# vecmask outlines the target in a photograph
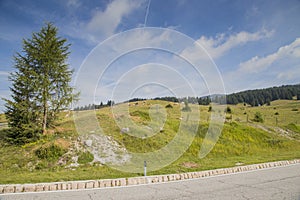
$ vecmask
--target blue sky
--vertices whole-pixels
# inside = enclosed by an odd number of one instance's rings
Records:
[[[300,84],[300,1],[296,0],[280,1],[251,1],[217,0],[213,1],[195,0],[94,0],[81,1],[77,0],[21,0],[0,0],[0,95],[6,99],[9,95],[9,85],[8,76],[13,70],[13,55],[22,50],[22,38],[30,38],[32,32],[37,32],[47,22],[53,22],[59,29],[59,35],[68,39],[72,46],[69,61],[71,68],[75,69],[74,78],[77,77],[84,60],[91,52],[97,45],[113,35],[136,28],[147,27],[157,27],[164,28],[156,41],[165,42],[166,29],[177,31],[195,40],[196,43],[201,45],[213,60],[224,82],[224,89],[228,93],[249,89],[261,88],[286,84]],[[172,82],[172,77],[164,74],[183,74],[185,78],[191,81],[192,88],[196,90],[195,95],[204,95],[208,93],[204,88],[205,84],[196,78],[188,75],[193,73],[185,64],[171,73],[164,73],[165,70],[171,70],[166,65],[176,66],[174,58],[167,53],[143,52],[121,59],[113,65],[104,77],[91,88],[87,85],[87,92],[83,95],[93,95],[96,101],[106,101],[113,95],[111,91],[117,88],[107,86],[108,82],[103,80],[110,79],[113,83],[120,82],[121,77],[133,86],[125,86],[131,89],[130,94],[149,97],[155,94],[163,95],[168,93],[161,92],[163,88],[157,89],[157,84],[152,87],[145,86],[143,91],[138,87],[134,89],[135,79],[144,67],[148,69],[143,72],[148,81],[153,80],[157,83],[160,66],[162,70],[161,77]],[[192,54],[193,46],[178,53],[194,60],[202,56]],[[4,102],[0,99],[0,111],[4,109]],[[177,91],[177,95],[186,95],[182,89]],[[112,79],[112,72],[120,75]],[[156,60],[156,65],[148,66],[147,64],[152,63]],[[145,59],[146,55],[151,55],[151,59]],[[130,61],[142,58],[135,63]],[[118,46],[130,45],[122,43]],[[87,103],[89,99],[85,99],[83,103]],[[126,77],[127,72],[133,73]],[[81,81],[88,82],[88,78]],[[105,87],[100,86],[103,81]],[[204,85],[197,89],[197,85]],[[143,86],[143,82],[137,82]],[[131,42],[136,40],[131,38]]]

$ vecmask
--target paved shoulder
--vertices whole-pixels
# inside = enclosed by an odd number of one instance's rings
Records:
[[[183,181],[144,185],[134,186],[128,187],[110,188],[76,191],[67,191],[53,192],[35,193],[13,194],[0,196],[0,200],[23,199],[49,199],[78,200],[103,199],[147,199],[151,200],[158,199],[223,199],[276,199],[289,199],[300,200],[300,164],[296,164],[283,167],[272,168],[261,170],[245,172],[234,174],[217,176]]]

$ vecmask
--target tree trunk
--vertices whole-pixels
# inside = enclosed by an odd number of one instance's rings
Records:
[[[43,128],[42,126],[43,130],[43,135],[45,135],[47,131],[47,103],[44,103],[43,118],[43,124],[42,122]]]

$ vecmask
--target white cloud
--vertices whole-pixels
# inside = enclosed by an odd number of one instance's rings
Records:
[[[113,35],[120,24],[121,24],[123,17],[125,17],[141,6],[143,2],[142,1],[132,0],[115,0],[108,4],[105,10],[99,10],[95,11],[91,19],[86,25],[86,29],[91,35],[93,40],[99,42],[99,38],[104,38]]]
[[[129,71],[132,67],[147,63],[149,55],[146,51],[144,54],[142,49],[149,47],[161,47],[165,43],[172,46],[170,37],[168,31],[161,30],[155,28],[150,30],[151,29],[137,29],[134,31],[124,32],[113,38],[108,39],[103,43],[95,48],[88,57],[87,61],[82,65],[80,71],[77,72],[76,84],[81,93],[81,102],[91,102],[91,97],[92,99],[99,80],[101,80],[101,83],[96,92],[96,100],[110,98],[112,94],[112,90],[121,76]],[[133,54],[126,55],[126,53],[136,50],[138,52],[141,48],[142,56],[135,56],[134,51]],[[149,77],[157,76],[158,74],[148,73]],[[134,86],[137,80],[136,81],[134,77],[131,82]],[[117,60],[113,63],[110,62],[117,58]],[[155,58],[151,56],[150,59]]]
[[[89,69],[84,69],[81,73],[79,79],[82,79],[82,88],[90,88],[82,91],[82,95],[87,97],[85,102],[91,102],[90,97],[96,95],[96,100],[105,97],[111,97],[112,90],[122,75],[133,67],[150,62],[163,64],[174,68],[185,77],[197,92],[205,91],[206,94],[213,93],[220,93],[224,92],[220,85],[222,85],[222,81],[219,81],[220,73],[215,65],[211,61],[204,50],[199,47],[199,43],[203,46],[213,58],[218,58],[225,55],[230,50],[253,41],[258,41],[271,36],[274,32],[263,29],[259,31],[251,33],[245,31],[230,35],[222,34],[211,38],[201,37],[196,43],[192,38],[184,40],[180,37],[165,29],[150,28],[138,29],[134,31],[125,32],[119,35],[106,41],[101,48],[93,51],[94,56],[90,56],[91,61],[85,65]],[[115,67],[112,73],[108,72],[102,77],[98,77],[102,74],[99,66],[106,66],[114,59],[116,55],[121,54],[135,50],[139,51],[139,48],[146,49],[148,47],[153,47],[158,49],[162,49],[162,53],[157,51],[157,55],[146,52],[141,56],[130,59],[119,60],[115,63]],[[142,74],[139,70],[135,73],[131,72],[131,76],[126,83],[131,83],[127,85],[122,83],[125,88],[134,88],[133,86],[139,85],[140,77],[143,81],[148,80],[142,76],[136,74]],[[196,69],[191,69],[191,65],[187,65],[182,63],[178,64],[178,58],[166,56],[163,52],[163,49],[172,49],[174,55],[178,54],[195,66],[200,66]],[[163,80],[163,73],[159,74],[157,70],[146,73],[146,77],[152,80]],[[245,79],[245,74],[236,71],[229,74],[234,76],[233,81]],[[96,89],[98,79],[106,78],[102,85]],[[164,76],[168,83],[172,83],[172,77]],[[178,88],[179,93],[185,94],[185,88]],[[299,51],[293,51],[293,55],[298,55]],[[146,96],[147,92],[141,90]],[[124,54],[124,57],[132,57]],[[157,89],[156,86],[150,89]],[[255,56],[254,60],[259,58]],[[157,59],[153,56],[158,56]],[[89,72],[85,75],[83,74]]]
[[[124,19],[134,12],[140,9],[145,9],[146,0],[111,0],[105,7],[101,9],[97,7],[88,14],[92,17],[86,20],[79,19],[75,15],[72,19],[70,23],[68,20],[68,25],[63,24],[62,30],[65,34],[70,36],[74,38],[82,39],[89,45],[93,46],[115,34],[119,26],[124,23]],[[76,0],[69,0],[66,5],[72,12],[78,12],[73,10],[75,9],[79,10],[81,1],[80,3]]]
[[[222,93],[223,86],[220,90],[220,84],[217,70],[211,62],[207,62],[204,66],[192,65],[185,60],[179,57],[182,50],[195,44],[193,40],[173,30],[156,28],[147,28],[143,29],[138,29],[127,31],[107,40],[96,47],[88,57],[86,61],[78,72],[76,80],[76,86],[81,92],[81,102],[87,103],[92,101],[95,96],[97,100],[111,97],[114,86],[118,85],[125,94],[120,93],[121,96],[116,99],[127,99],[121,95],[129,95],[136,88],[148,82],[155,83],[150,86],[145,86],[139,90],[140,94],[144,93],[145,96],[155,97],[155,95],[163,95],[167,91],[157,86],[160,82],[179,95],[186,96],[189,94],[193,97],[193,93],[183,84],[179,83],[179,78],[173,77],[180,75],[199,93]],[[151,71],[149,66],[145,65],[150,63],[159,63]],[[121,80],[125,73],[126,79]],[[168,66],[172,68],[164,68],[161,66]],[[143,66],[136,69],[135,66]],[[175,71],[179,72],[174,74]]]
[[[239,46],[247,44],[249,42],[257,41],[261,40],[265,38],[271,37],[274,31],[268,31],[264,29],[259,30],[259,31],[252,33],[244,31],[235,34],[229,35],[223,33],[218,35],[214,37],[207,37],[203,36],[198,39],[193,45],[183,50],[180,55],[190,61],[193,65],[197,65],[201,66],[200,72],[202,76],[206,81],[207,85],[212,86],[215,84],[220,86],[220,83],[215,83],[216,77],[219,77],[221,75],[217,67],[212,65],[213,61],[210,59],[215,59],[219,58],[223,56],[232,49],[233,49]],[[216,93],[218,92],[210,91],[212,93]],[[219,91],[220,94],[223,91]]]
[[[240,63],[239,67],[239,71],[246,73],[257,73],[266,69],[270,67],[273,63],[281,60],[282,59],[299,59],[300,57],[300,38],[297,38],[295,41],[288,45],[279,48],[275,53],[271,54],[268,55],[264,57],[260,57],[256,56],[247,61]]]
[[[203,46],[210,56],[215,59],[222,56],[230,50],[235,47],[246,44],[247,43],[253,41],[257,41],[272,36],[272,35],[274,31],[268,31],[264,29],[263,29],[257,32],[251,33],[244,31],[228,36],[224,34],[220,34],[215,37],[210,37],[208,38],[204,36],[200,37],[196,42]]]
[[[296,38],[292,43],[281,47],[276,51],[263,57],[255,56],[249,60],[244,62],[240,63],[238,69],[233,71],[227,72],[223,75],[224,81],[229,93],[243,90],[252,89],[275,86],[276,85],[288,84],[292,84],[299,83],[300,71],[299,59],[300,57],[300,38]]]

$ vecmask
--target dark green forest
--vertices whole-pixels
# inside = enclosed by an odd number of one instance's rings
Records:
[[[274,87],[263,89],[250,90],[231,94],[226,96],[227,105],[228,104],[233,104],[244,103],[248,104],[252,106],[257,106],[266,104],[268,105],[272,101],[281,99],[284,100],[292,100],[295,96],[299,101],[300,99],[300,84],[296,84],[298,85],[285,85],[278,87]]]

